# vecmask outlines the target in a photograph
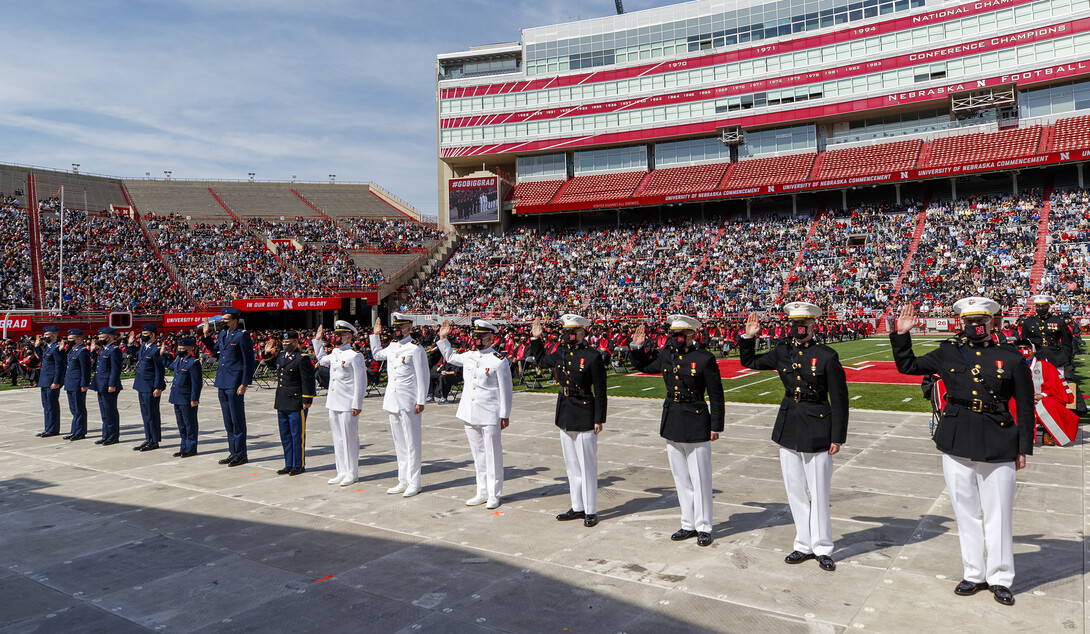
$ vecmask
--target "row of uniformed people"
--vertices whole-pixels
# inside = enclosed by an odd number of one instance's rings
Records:
[[[917,324],[912,306],[903,310],[890,341],[899,371],[908,374],[938,374],[946,384],[948,396],[935,437],[954,508],[962,546],[964,578],[954,591],[965,596],[989,588],[998,602],[1013,605],[1012,512],[1015,476],[1032,450],[1033,425],[1015,426],[1005,403],[1013,397],[1020,420],[1033,420],[1033,388],[1027,364],[1016,350],[993,342],[990,324],[999,307],[987,298],[967,298],[954,305],[966,326],[961,336],[919,359],[912,354],[909,331]],[[848,394],[843,368],[834,349],[814,342],[815,323],[822,311],[812,303],[794,302],[785,306],[792,338],[759,357],[754,349],[761,326],[755,314],[748,319],[740,344],[743,365],[751,369],[776,371],[786,390],[771,436],[780,446],[781,469],[796,530],[794,549],[784,560],[791,565],[815,558],[823,570],[835,571],[830,513],[831,461],[847,438]],[[699,321],[677,314],[669,319],[673,337],[663,349],[650,346],[643,328],[638,328],[630,344],[633,361],[640,371],[662,374],[667,388],[660,427],[681,506],[681,528],[670,537],[678,542],[695,536],[702,547],[711,544],[712,502],[710,447],[724,426],[723,388],[714,356],[694,344]],[[587,528],[597,525],[597,438],[606,421],[607,402],[604,364],[600,353],[584,343],[589,320],[571,313],[562,317],[564,340],[554,353],[545,353],[540,319],[532,325],[531,353],[540,365],[553,369],[559,388],[555,417],[568,476],[571,506],[558,520],[582,519]],[[479,319],[474,324],[474,350],[457,354],[447,340],[449,322],[440,328],[438,345],[446,361],[463,367],[466,387],[456,415],[465,423],[477,475],[477,494],[466,503],[499,506],[503,483],[500,433],[510,422],[511,388],[509,364],[491,349],[497,328]],[[386,492],[410,497],[420,492],[421,417],[427,395],[428,363],[422,347],[410,337],[412,321],[396,313],[391,321],[397,339],[384,348],[381,343],[382,325],[376,320],[370,342],[376,359],[386,360],[389,379],[382,407],[388,413],[398,461],[398,484]],[[356,328],[339,321],[334,330],[343,337],[341,346],[318,362],[332,366],[327,403],[337,456],[337,475],[329,483],[345,485],[355,481],[358,462],[358,421],[367,380],[362,361],[349,344]],[[296,333],[285,333],[286,348],[278,357],[277,410],[304,411],[313,397],[313,367],[299,350]],[[280,429],[293,439],[285,442],[286,474],[300,473],[302,468],[302,440],[291,433],[293,416],[282,416]],[[221,355],[233,345],[229,337],[217,343]],[[110,349],[109,333],[105,333],[104,353]]]

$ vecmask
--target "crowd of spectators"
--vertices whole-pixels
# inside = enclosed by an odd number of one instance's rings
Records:
[[[347,249],[365,249],[369,248],[382,253],[411,253],[426,249],[443,239],[444,233],[437,228],[408,220],[361,218],[344,218],[342,222],[344,229],[341,233],[341,247]]]
[[[1050,200],[1049,235],[1044,271],[1039,288],[1040,292],[1053,295],[1060,310],[1085,314],[1090,307],[1090,210],[1090,192],[1083,190],[1073,190],[1053,193]]]
[[[786,297],[813,302],[833,313],[881,315],[885,310],[909,249],[917,220],[918,206],[907,200],[903,205],[867,205],[844,211],[839,210],[822,216],[797,268],[789,280]]]
[[[147,221],[161,252],[176,268],[197,301],[212,305],[222,305],[234,299],[244,297],[277,297],[310,296],[319,291],[313,280],[305,280],[290,267],[286,267],[267,249],[265,244],[246,229],[233,221],[218,224],[202,223],[189,224],[178,213],[165,216],[148,216]]]
[[[188,311],[194,309],[187,293],[173,282],[151,250],[136,221],[127,216],[102,212],[97,214],[74,210],[65,210],[63,226],[63,307],[68,314],[90,311],[127,310],[134,312]],[[47,295],[44,306],[57,306],[57,291],[60,280],[62,226],[60,213],[42,213],[40,221],[44,282]]]
[[[0,308],[31,308],[33,304],[33,278],[31,267],[28,220],[26,212],[18,208],[15,197],[0,197]]]
[[[933,202],[927,209],[927,221],[916,253],[902,284],[896,303],[916,302],[921,313],[950,314],[954,302],[968,293],[990,297],[1008,310],[1016,306],[1024,306],[1029,293],[1029,282],[1035,255],[1041,204],[1040,191],[1028,191],[1019,196],[974,196],[954,202]]]

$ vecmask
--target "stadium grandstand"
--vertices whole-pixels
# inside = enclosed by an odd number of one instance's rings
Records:
[[[927,314],[946,315],[959,292],[991,293],[1012,313],[1023,312],[1030,292],[1053,292],[1064,310],[1086,313],[1087,217],[1084,168],[1090,157],[1090,3],[1070,0],[994,0],[987,2],[789,0],[785,2],[698,0],[653,9],[521,30],[521,40],[437,55],[437,88],[440,223],[459,228],[460,248],[416,293],[399,296],[400,306],[410,311],[486,314],[516,318],[580,309],[599,318],[660,317],[673,311],[725,318],[803,298],[820,303],[830,314],[880,319],[902,301],[916,301]]]
[[[421,216],[416,209],[374,184],[183,181],[164,179],[125,179],[0,163],[0,257],[5,265],[0,276],[0,310],[60,310],[60,319],[76,322],[119,311],[160,319],[165,315],[206,313],[241,302],[253,309],[283,310],[283,300],[307,299],[290,305],[336,310],[360,315],[411,281],[424,266],[441,260],[451,250],[455,237]],[[56,314],[34,319],[35,324],[57,321]]]

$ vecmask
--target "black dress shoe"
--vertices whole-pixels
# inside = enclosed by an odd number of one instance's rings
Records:
[[[183,453],[179,451],[180,452],[174,452],[172,455],[172,457],[176,457],[176,458],[184,456],[183,455]]]
[[[104,446],[112,445],[114,444],[118,444],[119,440],[115,439],[113,440],[104,440],[101,444]]]
[[[189,457],[197,455],[197,451],[193,451],[191,452],[184,452],[182,453],[182,457]]]
[[[218,464],[222,465],[226,465],[233,461],[236,457],[232,455],[230,455],[226,458],[222,459],[218,461]]]
[[[584,518],[584,527],[595,527],[598,523],[598,519],[596,514],[586,514]]]
[[[803,553],[799,551],[793,551],[792,553],[785,557],[785,562],[789,564],[798,564],[816,557],[811,553]]]
[[[825,555],[817,556],[817,559],[821,568],[826,571],[835,571],[836,565],[833,559],[829,556]]]
[[[145,442],[135,447],[133,447],[133,451],[143,451],[145,447],[146,447],[150,444],[146,440]]]
[[[96,440],[94,444],[98,445],[102,445],[105,441],[104,439],[98,439],[100,440]]]
[[[249,461],[245,458],[236,457],[236,458],[227,463],[229,467],[234,467],[246,464]]]
[[[585,511],[576,511],[570,508],[569,510],[556,516],[556,519],[560,521],[568,521],[572,520],[585,518]]]
[[[699,546],[704,547],[709,546],[713,540],[711,534],[708,532],[699,532],[697,542]]]
[[[302,474],[306,472],[305,468],[300,467],[298,468],[294,468],[290,471],[288,475],[290,476],[294,476]]]
[[[71,434],[67,435],[62,436],[62,439],[65,440],[71,440],[73,435]]]
[[[150,443],[140,448],[140,451],[148,451],[155,450],[159,448],[159,443]]]
[[[685,529],[681,528],[670,536],[671,541],[683,541],[689,539],[698,535],[697,531]]]
[[[1006,605],[1012,605],[1015,603],[1015,599],[1010,590],[1006,586],[992,586],[991,589],[993,591],[995,600],[1000,603]]]
[[[43,437],[44,433],[45,434],[44,430],[43,432],[39,432],[34,435],[37,437]]]
[[[279,475],[289,475],[293,469],[291,468],[286,467],[279,470],[277,470],[276,474]]]
[[[80,434],[72,436],[68,439],[71,441],[76,441],[84,439],[87,436],[84,434]]]
[[[989,588],[989,584],[985,582],[975,583],[963,579],[954,589],[954,593],[961,596],[971,596],[982,590],[985,590]]]
[[[57,436],[61,434],[58,432],[43,432],[37,435],[42,438],[47,438]]]

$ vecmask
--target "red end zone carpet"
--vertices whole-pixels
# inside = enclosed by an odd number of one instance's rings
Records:
[[[848,383],[871,383],[878,384],[919,385],[922,377],[902,375],[896,369],[894,362],[890,361],[861,361],[844,365]],[[735,380],[763,373],[750,370],[741,366],[739,359],[718,359],[721,376],[726,380]],[[635,373],[627,376],[653,376],[640,373]]]

